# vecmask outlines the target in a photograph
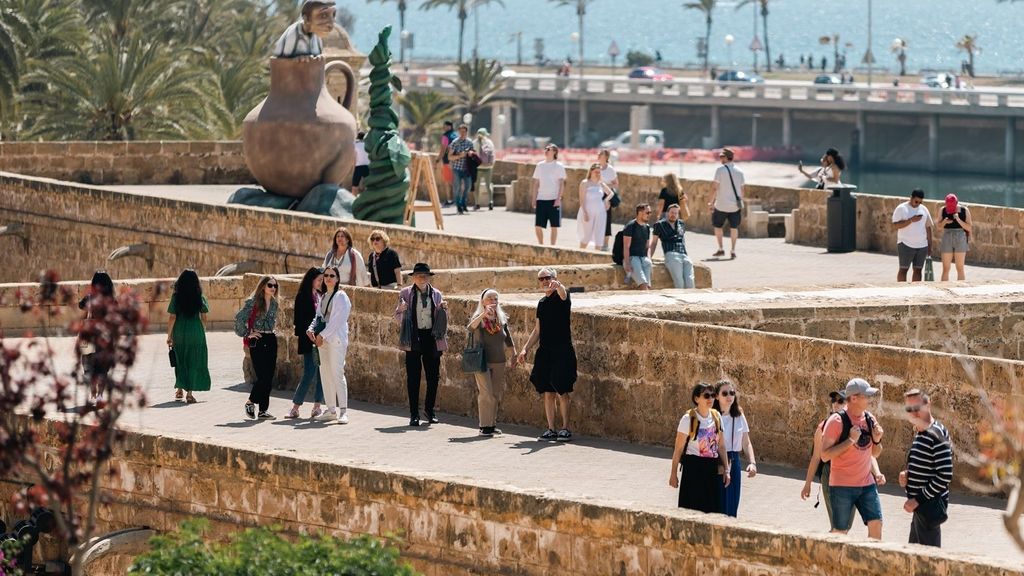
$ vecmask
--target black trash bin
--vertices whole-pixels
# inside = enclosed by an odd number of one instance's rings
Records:
[[[851,193],[857,189],[855,185],[838,184],[827,187],[833,194],[827,200],[827,252],[844,253],[856,251],[856,198]]]

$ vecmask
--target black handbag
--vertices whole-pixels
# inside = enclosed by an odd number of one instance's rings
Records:
[[[172,367],[176,367],[177,362],[176,355],[175,351],[173,347],[170,347],[168,353],[170,366]]]
[[[621,198],[617,190],[612,189],[612,193],[611,197],[609,201],[610,208],[614,208],[618,207],[621,203]]]
[[[920,500],[916,511],[931,525],[940,525],[945,522],[948,518],[946,501],[941,496],[921,501]]]
[[[477,345],[475,342],[475,330],[469,331],[469,339],[466,347],[463,351],[462,360],[462,368],[464,373],[481,373],[487,371],[487,367],[485,351],[482,344]]]

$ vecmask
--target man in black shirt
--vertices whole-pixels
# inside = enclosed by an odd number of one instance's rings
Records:
[[[648,254],[648,246],[651,234],[650,225],[648,224],[652,211],[648,203],[636,204],[636,217],[626,225],[623,231],[623,254],[628,256],[623,263],[627,277],[631,277],[635,283],[640,289],[647,290],[651,289],[652,262]]]
[[[907,457],[907,467],[899,476],[899,484],[906,489],[907,499],[904,504],[904,510],[913,514],[909,542],[929,546],[941,547],[941,525],[946,519],[950,484],[952,480],[953,468],[952,450],[947,429],[931,415],[928,395],[917,388],[905,393],[905,409],[908,419],[914,425],[915,435]]]
[[[366,264],[372,286],[382,288],[395,289],[402,287],[402,275],[400,259],[396,251],[389,247],[389,236],[382,230],[377,229],[371,232],[369,239],[372,251],[366,260]]]
[[[695,288],[694,269],[686,250],[684,238],[685,226],[680,216],[680,206],[672,203],[668,208],[665,219],[661,220],[654,225],[653,230],[654,236],[660,239],[665,258],[665,265],[671,276],[675,288]],[[650,256],[653,256],[657,246],[657,241],[652,238],[649,250]]]

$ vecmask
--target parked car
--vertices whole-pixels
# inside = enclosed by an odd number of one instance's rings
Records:
[[[720,82],[733,82],[756,83],[762,83],[764,82],[763,78],[756,74],[739,70],[730,70],[720,74],[716,79]]]
[[[510,136],[506,141],[506,146],[510,148],[529,148],[531,149],[542,148],[548,144],[552,140],[548,137],[539,137],[528,134]]]
[[[842,78],[836,74],[821,74],[816,77],[813,82],[814,84],[833,85],[839,85],[844,83]]]
[[[947,73],[937,73],[939,74],[929,75],[922,78],[922,84],[930,88],[943,89],[947,89],[956,86],[956,79],[954,75]]]
[[[639,146],[635,149],[644,150],[659,150],[664,148],[665,137],[663,130],[643,129],[639,131]],[[601,142],[599,147],[611,150],[626,149],[630,149],[631,131],[623,132],[615,138]]]
[[[656,81],[673,81],[674,77],[658,68],[649,66],[644,66],[633,69],[629,74],[628,77],[632,79],[642,79]]]

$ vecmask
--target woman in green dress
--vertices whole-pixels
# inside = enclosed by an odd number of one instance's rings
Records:
[[[194,270],[186,269],[180,275],[174,286],[174,291],[168,307],[169,316],[167,342],[168,346],[174,350],[176,359],[175,370],[175,398],[180,401],[186,392],[185,400],[190,404],[198,402],[193,395],[193,391],[210,391],[211,381],[208,364],[208,351],[205,330],[206,316],[209,311],[208,303],[202,292],[198,276]]]

